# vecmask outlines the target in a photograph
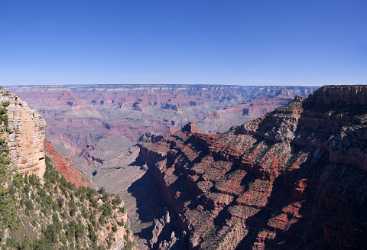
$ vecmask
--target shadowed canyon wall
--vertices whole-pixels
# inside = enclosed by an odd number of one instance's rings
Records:
[[[209,134],[192,130],[189,126],[155,142],[146,141],[140,145],[141,150],[137,161],[148,166],[148,173],[155,181],[168,209],[169,219],[162,218],[156,221],[157,234],[150,240],[151,248],[158,249],[365,249],[367,245],[365,234],[367,230],[366,194],[367,188],[366,156],[367,136],[367,86],[329,86],[321,88],[305,100],[299,97],[290,102],[288,106],[279,108],[263,117],[258,118],[231,129],[224,133]]]

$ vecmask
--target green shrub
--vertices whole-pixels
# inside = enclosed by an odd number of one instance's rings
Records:
[[[98,191],[87,187],[76,188],[57,172],[53,167],[50,159],[46,156],[46,171],[43,185],[38,177],[33,175],[25,176],[11,172],[9,168],[9,152],[5,141],[0,139],[0,248],[11,249],[27,249],[31,250],[40,249],[44,250],[53,249],[103,249],[98,243],[97,233],[107,221],[112,221],[112,233],[117,231],[121,221],[113,221],[113,210],[122,202],[118,197],[109,195],[102,189]],[[111,233],[104,245],[113,243],[113,234]],[[4,241],[5,230],[9,232],[9,238]],[[98,202],[100,198],[105,202],[100,207]],[[95,221],[100,212],[99,223]],[[0,105],[0,116],[2,111]],[[31,232],[32,230],[41,234]]]
[[[33,203],[30,199],[26,199],[24,203],[26,208],[28,211],[33,210]]]
[[[60,230],[58,230],[56,225],[52,224],[50,224],[50,226],[49,224],[44,232],[45,238],[48,242],[53,243],[55,243],[57,240],[57,236],[59,232],[58,231]]]
[[[108,217],[112,215],[112,209],[110,205],[111,204],[105,203],[101,206],[100,210],[101,208],[102,214],[103,216]]]
[[[121,213],[126,213],[126,208],[124,207],[120,207],[119,210]]]

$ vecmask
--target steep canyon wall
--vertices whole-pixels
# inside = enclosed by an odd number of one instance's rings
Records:
[[[34,174],[42,179],[46,169],[45,160],[45,153],[44,146],[46,127],[46,122],[37,112],[33,110],[22,100],[17,96],[1,88],[0,93],[0,102],[5,103],[8,120],[7,128],[9,132],[7,138],[7,142],[10,152],[11,162],[18,171],[25,174]]]

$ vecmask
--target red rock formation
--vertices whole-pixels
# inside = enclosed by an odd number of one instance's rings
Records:
[[[82,86],[48,86],[16,87],[11,89],[29,103],[32,107],[40,112],[47,122],[47,137],[60,152],[65,152],[76,167],[83,172],[88,175],[98,168],[103,167],[111,168],[120,165],[114,159],[119,157],[122,151],[127,151],[129,147],[135,144],[140,136],[147,132],[152,132],[167,135],[171,131],[178,131],[188,120],[195,122],[201,131],[226,131],[232,126],[240,124],[252,118],[260,116],[290,101],[296,94],[306,96],[315,89],[311,87],[269,87],[223,86],[163,85],[86,85]],[[244,107],[248,111],[243,113]]]
[[[139,160],[148,165],[148,172],[156,181],[176,226],[166,230],[172,230],[177,237],[175,247],[196,249],[367,249],[367,241],[364,236],[367,232],[367,195],[367,151],[367,86],[322,87],[307,99],[295,98],[286,108],[279,108],[263,117],[233,128],[226,133],[206,134],[186,128],[154,143],[148,142],[141,145]],[[162,248],[158,241],[152,248]],[[157,239],[166,240],[163,236]]]
[[[46,153],[50,159],[51,159],[56,170],[68,181],[77,187],[91,187],[91,183],[89,181],[81,172],[74,168],[72,166],[69,160],[65,158],[56,151],[53,146],[50,142],[46,141],[45,143],[45,147]]]
[[[273,110],[277,107],[287,104],[295,95],[308,96],[316,87],[244,86],[152,85],[86,85],[74,86],[48,86],[16,87],[12,89],[23,98],[34,108],[38,110],[47,121],[47,137],[53,144],[56,150],[69,158],[73,167],[77,168],[92,179],[95,184],[112,192],[120,193],[126,202],[127,207],[135,207],[136,196],[128,199],[132,194],[126,190],[137,180],[126,176],[139,176],[130,168],[126,169],[127,173],[123,169],[134,160],[130,153],[131,149],[146,132],[158,135],[167,135],[172,131],[179,131],[183,125],[190,121],[195,122],[199,130],[191,132],[205,131],[214,133],[218,131],[226,131],[232,126],[238,125]],[[131,209],[130,216],[135,219],[135,211],[143,213],[144,209]],[[219,199],[216,203],[226,203],[229,201]],[[142,221],[147,220],[145,215],[139,215]],[[148,211],[156,211],[151,206]],[[141,202],[147,203],[144,196]],[[206,183],[201,182],[203,189]],[[187,152],[191,147],[186,147]]]

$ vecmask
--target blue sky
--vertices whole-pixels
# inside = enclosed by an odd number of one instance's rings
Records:
[[[367,0],[306,0],[276,0],[252,0],[232,1],[202,0],[168,1],[152,0],[147,1],[85,0],[40,1],[0,0],[0,84],[30,84],[123,83],[193,83],[234,84],[301,84],[367,83]]]

